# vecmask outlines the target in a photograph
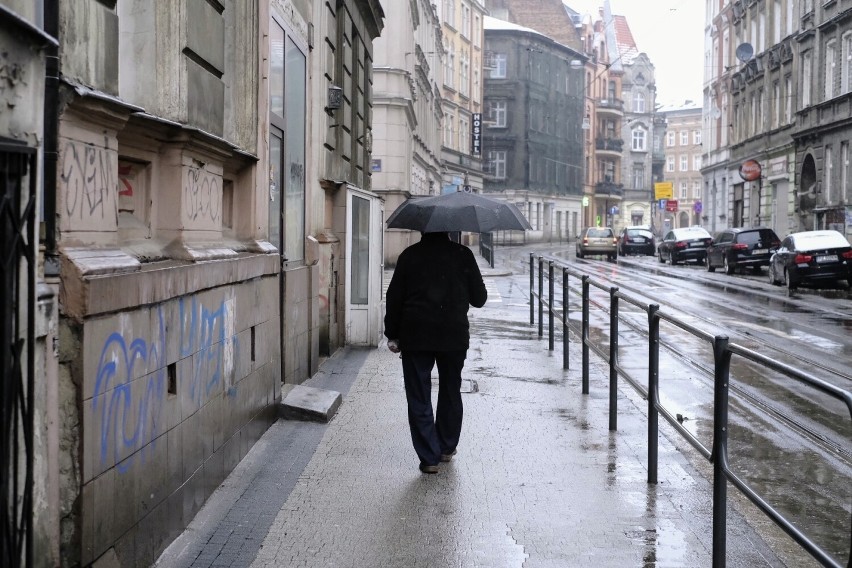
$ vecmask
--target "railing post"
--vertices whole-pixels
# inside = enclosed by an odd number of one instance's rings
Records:
[[[659,399],[659,336],[660,320],[658,314],[659,304],[652,304],[648,306],[649,333],[648,398],[648,483],[657,484],[658,478],[659,415],[657,410]]]
[[[563,351],[563,369],[569,369],[569,299],[568,272],[567,268],[563,268],[562,273],[562,309],[563,331],[563,339],[562,343]]]
[[[543,338],[543,309],[544,305],[543,298],[543,284],[544,274],[543,270],[544,262],[543,258],[539,257],[538,274],[538,337]]]
[[[610,330],[609,353],[609,431],[617,431],[617,388],[618,372],[617,368],[618,362],[618,316],[619,300],[617,296],[618,287],[610,287]]]
[[[534,253],[530,253],[530,288],[529,292],[530,310],[530,325],[534,325],[535,321],[534,316],[534,281],[535,277],[534,264]]]
[[[589,346],[588,348],[590,322],[589,321],[589,276],[585,274],[582,278],[582,331],[581,335],[582,339],[582,394],[589,394]]]
[[[727,483],[726,473],[728,469],[727,457],[729,378],[731,353],[728,349],[729,338],[725,336],[716,336],[714,340],[714,419],[713,428],[714,432],[712,450],[713,474],[713,509],[712,513],[713,521],[712,563],[714,568],[724,568],[726,564],[726,517]]]
[[[548,290],[549,294],[548,305],[548,311],[549,315],[548,322],[549,331],[548,350],[553,352],[554,348],[554,271],[553,260],[548,261],[548,273],[549,283]]]

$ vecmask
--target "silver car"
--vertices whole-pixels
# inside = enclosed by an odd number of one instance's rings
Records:
[[[579,236],[576,245],[576,257],[581,259],[588,255],[606,256],[610,260],[616,260],[618,255],[618,240],[613,230],[608,227],[590,227],[584,229]]]

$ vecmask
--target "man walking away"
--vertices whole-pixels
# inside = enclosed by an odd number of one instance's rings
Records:
[[[390,351],[401,353],[408,410],[408,419],[414,448],[420,460],[420,470],[424,473],[438,473],[438,463],[450,461],[456,450],[460,435],[463,415],[461,392],[461,374],[469,345],[469,324],[467,314],[470,305],[479,308],[485,304],[487,295],[482,276],[472,252],[466,247],[451,241],[447,233],[423,233],[420,242],[408,247],[400,255],[386,295],[385,333]],[[439,376],[439,386],[437,407],[434,417],[431,399],[431,370],[437,364]]]

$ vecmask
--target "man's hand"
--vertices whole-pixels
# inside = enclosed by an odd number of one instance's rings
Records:
[[[394,353],[399,353],[400,351],[399,345],[397,340],[388,340],[387,345],[389,350]]]

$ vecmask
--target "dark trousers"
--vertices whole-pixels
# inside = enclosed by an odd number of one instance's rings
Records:
[[[466,350],[453,351],[402,351],[403,372],[408,409],[408,419],[414,448],[422,464],[434,465],[439,463],[441,454],[448,454],[455,450],[459,440],[462,425],[463,409],[461,393],[461,374],[466,356]],[[439,374],[439,384],[437,408],[434,417],[431,399],[431,372],[436,363]]]

